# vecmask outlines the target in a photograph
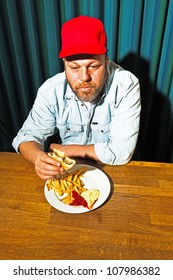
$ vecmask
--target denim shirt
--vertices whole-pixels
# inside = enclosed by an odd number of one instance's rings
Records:
[[[55,130],[59,131],[60,137],[63,145],[74,144],[85,145],[90,144],[94,144],[95,153],[101,162],[112,165],[123,164],[127,163],[131,158],[135,149],[138,136],[139,128],[141,104],[140,103],[140,88],[138,79],[130,72],[125,70],[110,60],[108,61],[108,78],[105,91],[100,100],[95,104],[89,107],[78,99],[69,86],[66,79],[65,72],[56,75],[49,79],[40,87],[32,109],[22,127],[13,141],[13,146],[18,153],[18,147],[20,143],[28,141],[35,141],[43,145],[48,137],[54,134]]]

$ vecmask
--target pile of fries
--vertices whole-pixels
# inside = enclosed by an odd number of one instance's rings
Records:
[[[84,191],[88,189],[84,188],[84,184],[81,178],[83,178],[83,175],[86,170],[86,167],[82,167],[82,168],[76,170],[72,172],[66,172],[65,174],[61,175],[60,174],[58,179],[53,178],[48,180],[47,182],[47,186],[48,190],[54,189],[58,196],[64,196],[60,199],[63,203],[67,204],[71,204],[72,200],[73,200],[72,195],[72,191],[75,191],[80,194]]]

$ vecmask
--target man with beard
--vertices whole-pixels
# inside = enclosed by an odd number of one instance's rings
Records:
[[[39,177],[45,180],[60,173],[64,172],[62,166],[55,160],[49,157],[45,151],[45,140],[58,130],[60,139],[50,145],[49,150],[57,149],[64,152],[68,157],[77,157],[88,158],[112,165],[118,165],[125,164],[130,161],[135,149],[138,136],[141,105],[140,104],[140,89],[138,79],[131,73],[123,69],[108,58],[107,53],[107,39],[104,27],[101,21],[95,18],[86,16],[80,16],[67,21],[62,28],[62,46],[59,57],[63,59],[65,71],[56,75],[48,80],[40,87],[34,104],[24,124],[13,141],[13,147],[25,157],[29,161],[35,165],[35,170]]]

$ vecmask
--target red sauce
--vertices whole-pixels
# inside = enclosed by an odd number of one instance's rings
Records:
[[[74,190],[73,189],[72,194],[73,200],[70,205],[76,206],[80,206],[87,207],[88,209],[88,205],[86,200],[79,194]]]

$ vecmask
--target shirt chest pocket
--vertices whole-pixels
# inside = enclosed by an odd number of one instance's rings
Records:
[[[108,123],[109,124],[104,124],[92,123],[91,125],[92,133],[94,141],[94,142],[98,143],[99,142],[103,142],[108,140],[110,128],[110,124]]]
[[[57,123],[57,127],[59,131],[61,139],[63,143],[80,143],[80,141],[82,138],[83,126],[79,124],[74,124],[69,123],[65,124],[62,125],[58,124]]]

